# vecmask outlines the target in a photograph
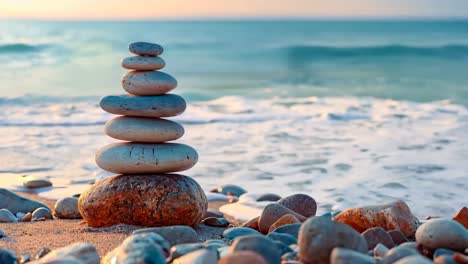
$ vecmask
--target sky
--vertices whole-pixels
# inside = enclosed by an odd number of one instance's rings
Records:
[[[468,18],[468,0],[0,0],[0,19],[179,19],[202,18],[348,18],[386,18],[399,17],[422,18]]]

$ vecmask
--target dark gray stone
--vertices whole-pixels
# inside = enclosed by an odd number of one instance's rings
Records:
[[[5,264],[17,264],[18,262],[14,254],[11,252],[7,250],[0,248],[0,263]]]
[[[290,235],[296,238],[298,238],[299,231],[301,226],[302,225],[298,223],[296,224],[292,224],[284,225],[273,230],[273,232],[280,233],[285,233]]]
[[[188,243],[193,243],[198,242],[198,236],[195,230],[188,226],[184,226],[178,225],[176,226],[159,227],[147,228],[139,229],[134,231],[133,234],[156,233],[160,235],[167,240],[170,244],[172,246],[179,244]]]
[[[225,230],[223,233],[223,237],[229,240],[233,240],[238,237],[248,235],[254,235],[263,236],[262,234],[255,230],[250,228],[242,227],[233,227],[235,228],[230,228]]]
[[[272,264],[280,264],[281,260],[281,255],[279,250],[272,250],[277,248],[276,244],[270,239],[263,236],[253,235],[249,235],[247,236],[243,236],[236,238],[233,242],[231,246],[231,253],[238,251],[249,250],[256,252],[260,255],[265,259],[267,263]]]
[[[291,235],[290,235],[286,233],[280,233],[272,232],[268,234],[267,237],[275,241],[279,241],[287,245],[297,244],[297,239]]]

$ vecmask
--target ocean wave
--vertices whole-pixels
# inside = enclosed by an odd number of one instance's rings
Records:
[[[4,44],[0,45],[0,54],[10,54],[14,53],[16,54],[31,53],[35,53],[39,52],[48,46],[46,45],[35,45],[20,43],[12,43],[10,44]]]
[[[388,57],[412,57],[416,56],[421,57],[436,57],[443,58],[468,57],[468,45],[451,44],[436,46],[418,46],[398,45],[393,45],[360,46],[350,47],[324,46],[313,46],[301,45],[289,46],[281,48],[287,53],[288,57],[304,59],[338,59],[361,58]]]

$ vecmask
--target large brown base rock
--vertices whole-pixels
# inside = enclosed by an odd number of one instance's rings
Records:
[[[146,174],[142,175],[117,175],[98,182],[80,196],[78,207],[81,214],[90,227],[99,227],[115,225],[119,223],[143,226],[165,226],[178,225],[197,226],[201,221],[207,209],[207,199],[203,191],[196,181],[189,177],[176,174]]]

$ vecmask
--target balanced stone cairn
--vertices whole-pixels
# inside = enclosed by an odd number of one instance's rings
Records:
[[[113,173],[120,174],[98,182],[80,196],[79,203],[79,210],[85,221],[92,227],[111,226],[119,223],[144,226],[162,226],[177,225],[198,226],[207,209],[207,199],[202,189],[192,178],[177,174],[167,174],[189,169],[194,166],[198,159],[197,153],[192,147],[182,144],[165,142],[176,140],[183,136],[184,128],[178,123],[162,118],[176,116],[186,111],[186,102],[182,97],[172,94],[166,94],[178,86],[176,79],[170,75],[160,71],[165,65],[165,61],[159,57],[163,52],[163,48],[157,44],[142,42],[129,44],[129,50],[138,56],[129,57],[122,60],[121,64],[123,68],[133,70],[122,76],[122,87],[130,94],[106,96],[100,100],[100,105],[103,110],[119,116],[106,123],[104,132],[110,137],[128,142],[115,143],[102,147],[96,155],[96,162],[99,167]]]

